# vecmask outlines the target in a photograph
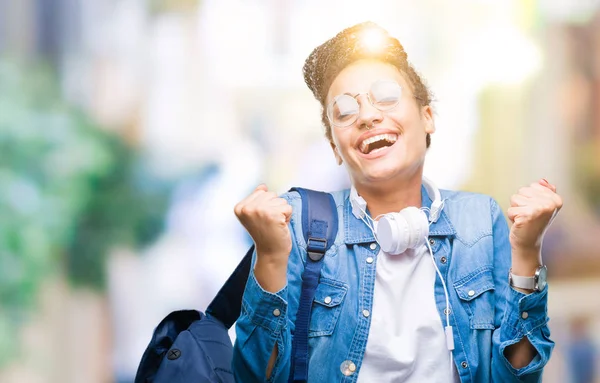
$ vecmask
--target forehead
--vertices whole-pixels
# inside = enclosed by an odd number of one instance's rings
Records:
[[[390,64],[376,60],[359,60],[346,67],[339,73],[330,86],[327,96],[327,102],[337,95],[344,93],[349,93],[353,94],[367,92],[375,81],[380,80],[396,80],[403,88],[407,89],[407,83],[404,77],[396,67]]]

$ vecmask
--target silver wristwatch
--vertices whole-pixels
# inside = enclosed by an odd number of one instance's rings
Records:
[[[514,287],[528,290],[532,290],[538,292],[544,289],[547,283],[547,267],[544,265],[540,265],[536,270],[534,276],[530,277],[526,277],[514,275],[511,270],[509,273],[509,282],[510,286]]]

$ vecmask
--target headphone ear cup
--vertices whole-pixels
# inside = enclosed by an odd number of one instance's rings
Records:
[[[409,236],[407,248],[415,249],[416,248],[425,242],[425,237],[427,237],[429,233],[429,221],[424,211],[413,206],[403,209],[400,213],[404,218],[407,223]]]
[[[383,216],[377,221],[376,232],[376,238],[382,249],[386,253],[394,255],[402,253],[408,248],[410,236],[408,223],[405,217],[399,213],[388,213]]]
[[[397,213],[390,213],[386,214],[378,220],[376,228],[376,238],[383,251],[389,254],[394,255],[401,254],[407,250],[416,248],[424,243],[426,238],[429,234],[429,222],[427,216],[424,211],[415,207],[408,207]]]

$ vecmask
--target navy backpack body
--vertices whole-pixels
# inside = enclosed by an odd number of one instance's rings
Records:
[[[162,320],[156,328],[150,342],[143,355],[136,374],[135,383],[235,383],[231,366],[233,348],[228,331],[240,315],[242,297],[252,263],[253,246],[249,250],[208,307],[205,314],[196,310],[184,310],[172,312]],[[294,188],[302,197],[302,222],[303,234],[307,244],[307,261],[302,277],[302,288],[294,333],[292,340],[292,361],[289,382],[306,382],[308,371],[308,327],[312,305],[321,270],[323,256],[333,243],[337,233],[338,221],[335,203],[331,194],[300,188]]]

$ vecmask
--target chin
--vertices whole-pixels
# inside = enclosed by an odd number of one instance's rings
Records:
[[[371,182],[382,181],[388,180],[396,177],[403,173],[406,169],[402,167],[398,167],[396,163],[396,166],[388,166],[390,167],[384,166],[379,166],[374,169],[368,169],[363,175],[365,179]]]
[[[362,178],[369,182],[385,181],[396,178],[408,178],[413,177],[416,172],[423,167],[423,161],[409,161],[404,158],[396,158],[372,164],[368,167],[363,168]]]

